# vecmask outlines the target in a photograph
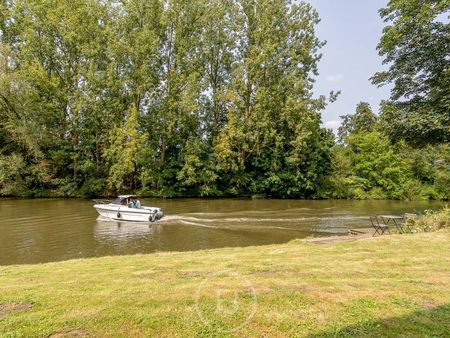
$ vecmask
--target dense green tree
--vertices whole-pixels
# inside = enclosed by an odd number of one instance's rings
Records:
[[[95,84],[103,85],[101,80],[107,66],[105,26],[109,19],[107,8],[104,4],[94,1],[34,1],[25,0],[8,3],[9,7],[3,7],[3,18],[2,43],[9,48],[8,60],[9,86],[14,88],[14,92],[9,91],[4,97],[11,105],[2,112],[15,111],[6,124],[14,142],[25,145],[24,153],[29,160],[30,165],[40,169],[45,180],[40,186],[45,189],[64,186],[64,194],[75,194],[78,187],[88,176],[96,174],[91,164],[96,162],[98,168],[101,155],[101,150],[98,144],[98,132],[105,128],[99,94],[101,90]],[[86,141],[93,138],[93,142]]]
[[[149,186],[153,185],[162,195],[174,195],[179,189],[179,184],[177,176],[183,165],[182,160],[190,139],[201,137],[199,132],[201,123],[201,105],[200,97],[203,87],[202,81],[204,72],[201,47],[204,32],[203,28],[205,17],[205,1],[176,0],[167,3],[166,9],[163,16],[164,30],[164,38],[159,55],[160,63],[158,90],[153,94],[158,96],[152,104],[148,116],[147,123],[148,133],[156,136],[154,147],[158,157],[155,163],[155,175],[147,175],[152,178],[152,182],[143,182]]]
[[[16,153],[9,155],[0,155],[0,195],[21,195],[25,192],[22,190],[26,189],[25,183],[22,177],[25,167],[25,162],[21,156]]]
[[[146,143],[147,135],[142,133],[139,123],[139,113],[134,106],[130,111],[123,125],[113,129],[110,135],[110,145],[104,154],[105,158],[110,163],[110,169],[108,181],[108,185],[114,192],[127,191],[133,191],[136,187],[136,179],[139,175],[145,162],[145,156],[147,153]]]
[[[222,173],[223,183],[231,193],[264,193],[276,196],[312,196],[318,189],[320,177],[326,174],[328,166],[328,153],[330,137],[320,127],[320,116],[318,111],[325,106],[323,100],[312,99],[312,76],[317,72],[317,63],[320,57],[318,51],[322,44],[314,35],[314,27],[318,20],[317,14],[310,5],[304,3],[291,5],[286,1],[262,1],[239,1],[242,9],[237,19],[240,24],[238,47],[239,62],[234,65],[230,97],[232,101],[227,117],[227,124],[220,134],[215,147],[215,156],[218,168]]]
[[[329,188],[332,197],[341,198],[370,199],[375,198],[407,199],[411,200],[426,199],[449,199],[448,183],[450,178],[450,150],[448,145],[427,146],[422,148],[414,148],[404,142],[392,144],[385,133],[379,131],[363,132],[349,134],[346,145],[339,145],[334,148],[332,165],[333,173],[329,178]]]
[[[183,155],[183,166],[177,175],[177,178],[180,183],[181,191],[184,195],[193,196],[197,195],[204,196],[218,196],[223,194],[218,188],[216,182],[219,176],[211,165],[211,161],[208,157],[208,150],[211,150],[208,144],[202,143],[200,139],[195,138],[188,141],[186,145],[186,149]]]
[[[238,5],[232,1],[225,1],[213,0],[207,2],[202,19],[202,36],[201,51],[199,56],[202,64],[201,71],[199,103],[198,115],[199,119],[196,132],[191,135],[185,145],[181,158],[182,167],[176,176],[183,194],[218,195],[224,194],[217,186],[218,176],[216,170],[214,159],[211,155],[218,136],[227,123],[227,113],[232,104],[233,93],[230,88],[231,84],[233,63],[236,62],[237,40],[236,20],[238,12]]]
[[[202,61],[204,65],[204,71],[201,97],[203,108],[202,116],[204,124],[202,131],[209,140],[214,140],[225,125],[227,120],[227,112],[230,106],[232,99],[232,93],[230,88],[233,64],[237,60],[234,55],[237,51],[238,32],[236,28],[238,11],[238,6],[234,1],[226,0],[210,0],[205,9],[203,25],[204,34],[202,44]]]
[[[370,132],[374,131],[376,126],[377,120],[377,116],[373,113],[371,108],[369,104],[365,102],[361,102],[357,105],[355,114],[350,114],[341,116],[342,121],[341,125],[338,130],[338,138],[340,143],[345,143],[348,136],[352,134],[363,132]]]
[[[393,25],[386,28],[379,50],[392,66],[390,73],[379,73],[373,78],[378,84],[394,82],[393,99],[382,106],[382,118],[378,120],[367,103],[359,103],[355,115],[346,115],[340,133],[341,144],[335,146],[331,132],[321,128],[320,112],[326,105],[326,98],[312,95],[322,43],[315,35],[315,27],[319,21],[318,13],[308,3],[285,0],[17,0],[0,2],[0,195],[45,196],[96,196],[128,191],[155,196],[182,196],[263,195],[278,197],[334,197],[448,198],[448,146],[444,144],[416,149],[400,139],[447,141],[448,123],[448,26],[435,18],[449,8],[443,1],[391,1],[381,14]]]
[[[347,138],[348,146],[344,148],[338,148],[334,164],[334,170],[335,174],[333,178],[333,189],[337,197],[366,198],[403,198],[403,192],[401,188],[406,179],[407,172],[405,163],[402,162],[398,153],[390,143],[386,136],[379,132],[375,131],[373,132],[363,132],[352,134]]]
[[[312,196],[318,192],[321,180],[328,170],[331,136],[320,127],[320,111],[325,105],[324,98],[313,99],[312,87],[322,44],[315,36],[314,28],[320,19],[308,3],[292,4],[286,0],[204,0],[200,1],[184,0],[108,1],[88,0],[63,1],[49,0],[2,1],[1,16],[2,63],[0,76],[1,114],[0,136],[2,156],[18,155],[22,180],[29,190],[41,194],[66,195],[89,195],[118,190],[140,190],[146,194],[171,196],[180,194],[205,195],[263,193],[278,196]],[[5,182],[12,176],[5,175]]]
[[[380,10],[381,17],[388,23],[378,46],[379,54],[385,57],[384,63],[389,65],[389,70],[377,73],[372,79],[373,83],[380,85],[392,83],[391,101],[385,103],[381,116],[389,133],[394,140],[403,139],[415,144],[424,143],[447,142],[450,138],[450,60],[449,56],[450,44],[450,2],[446,0],[390,0],[386,7]]]

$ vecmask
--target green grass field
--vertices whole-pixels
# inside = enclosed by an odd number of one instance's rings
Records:
[[[438,232],[412,235],[393,235],[374,239],[328,245],[320,245],[297,241],[282,245],[241,248],[234,248],[182,253],[170,253],[77,260],[39,265],[0,267],[0,337],[190,337],[194,336],[307,337],[372,337],[376,336],[443,337],[450,335],[450,231],[444,230]]]

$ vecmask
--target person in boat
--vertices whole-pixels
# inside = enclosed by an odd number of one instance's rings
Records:
[[[135,197],[131,197],[129,200],[129,202],[127,204],[129,208],[135,208],[140,209],[141,207],[141,202],[137,199]]]

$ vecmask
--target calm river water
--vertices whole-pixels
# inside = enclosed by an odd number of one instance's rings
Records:
[[[326,236],[332,234],[346,234],[348,228],[369,227],[368,214],[398,214],[415,211],[419,212],[440,207],[443,203],[437,202],[362,201],[330,200],[321,201],[287,200],[213,199],[176,199],[172,200],[152,199],[142,199],[144,205],[162,207],[166,215],[161,221],[152,224],[124,223],[97,220],[97,213],[91,200],[33,199],[32,200],[0,199],[0,265],[48,262],[79,258],[113,255],[148,253],[159,251],[182,251],[234,246],[244,246],[283,243],[293,239],[311,236]]]

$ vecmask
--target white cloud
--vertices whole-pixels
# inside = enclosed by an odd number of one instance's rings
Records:
[[[336,83],[342,81],[344,78],[344,74],[340,73],[339,74],[335,74],[327,76],[327,78],[326,78],[328,82]]]
[[[336,130],[340,127],[341,123],[341,121],[335,120],[331,121],[328,121],[324,123],[324,127],[328,129],[331,129]]]
[[[337,137],[339,126],[340,128],[341,123],[342,122],[337,120],[334,120],[330,121],[325,121],[327,122],[323,123],[323,127],[327,129],[331,129],[336,138]]]

